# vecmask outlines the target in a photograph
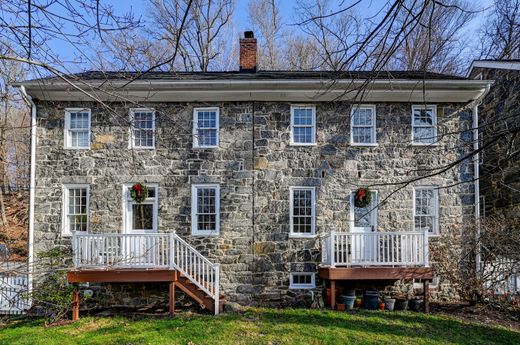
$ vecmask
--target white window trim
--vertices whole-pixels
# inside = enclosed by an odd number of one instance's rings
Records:
[[[317,146],[316,137],[317,128],[316,119],[316,109],[315,105],[301,104],[293,104],[290,108],[290,146]],[[294,110],[300,108],[308,108],[312,109],[312,135],[313,141],[310,143],[299,143],[294,141]],[[308,127],[307,125],[303,127]]]
[[[439,276],[434,276],[430,282],[429,283],[429,288],[432,289],[436,289],[439,287],[439,283],[440,281]],[[423,289],[424,285],[422,282],[416,282],[414,278],[413,283],[413,288],[416,289]]]
[[[433,224],[434,228],[432,233],[428,232],[429,237],[436,237],[440,235],[439,224],[439,197],[438,186],[415,186],[413,189],[413,230],[411,231],[416,231],[415,216],[416,218],[416,190],[427,190],[434,189],[434,220]]]
[[[290,220],[290,229],[289,238],[316,238],[316,225],[315,227],[316,219],[316,187],[300,186],[290,186],[290,212],[289,216]],[[294,200],[294,190],[311,190],[312,205],[311,214],[312,218],[311,223],[311,233],[307,234],[303,233],[297,233],[293,232],[293,222]]]
[[[314,272],[291,272],[290,274],[289,289],[311,289],[316,288],[316,273]],[[293,281],[293,277],[296,276],[301,276],[304,275],[311,275],[311,283],[309,284],[294,284]]]
[[[159,187],[159,183],[143,183],[148,187],[155,187],[155,197],[153,203],[154,207],[153,216],[153,229],[149,230],[131,230],[131,219],[129,219],[130,214],[127,208],[129,200],[130,200],[129,189],[131,187],[138,182],[133,182],[131,183],[126,183],[122,185],[122,201],[123,227],[122,231],[126,234],[136,234],[157,233],[158,229],[158,209]]]
[[[350,207],[349,212],[350,222],[350,232],[356,232],[355,229],[355,222],[354,207],[355,209],[354,200],[354,196],[356,191],[351,191],[349,192],[350,198]],[[376,206],[374,210],[372,215],[374,224],[373,227],[373,232],[377,232],[378,230],[378,207]],[[377,190],[371,190],[371,192],[375,193],[376,201],[376,203],[379,203],[378,198],[379,198],[379,194]]]
[[[411,141],[413,146],[439,146],[439,141],[437,127],[437,106],[433,104],[434,105],[412,105],[411,120]],[[414,127],[426,127],[424,126],[414,126],[414,113],[416,109],[427,109],[432,107],[433,113],[433,118],[434,142],[432,143],[426,143],[416,142],[414,139]]]
[[[151,108],[131,108],[129,111],[130,128],[129,131],[129,149],[155,149],[156,143],[156,114],[155,109]],[[134,145],[135,141],[134,130],[134,114],[137,112],[152,112],[152,119],[153,125],[152,129],[153,131],[152,146],[138,146]]]
[[[86,150],[91,148],[91,108],[65,108],[64,135],[64,149],[77,150]],[[88,146],[73,146],[69,144],[71,136],[70,135],[70,131],[71,113],[76,112],[88,112]]]
[[[220,115],[220,111],[219,107],[200,107],[194,108],[193,115],[193,129],[192,133],[193,137],[193,148],[218,148],[220,143],[220,120],[219,122]],[[200,111],[216,111],[216,145],[199,145],[198,136],[198,120],[197,113]]]
[[[376,105],[362,105],[355,105],[351,108],[350,117],[350,146],[356,146],[361,147],[378,146],[377,139],[377,120]],[[355,143],[353,134],[354,130],[354,120],[353,122],[354,116],[354,109],[371,109],[373,117],[372,133],[373,139],[374,137],[374,142],[370,143]],[[369,127],[367,126],[356,126],[359,127]]]
[[[216,236],[220,235],[220,184],[193,184],[191,192],[192,193],[191,206],[191,231],[193,236]],[[197,213],[198,203],[197,196],[197,188],[215,188],[215,208],[216,216],[215,220],[216,224],[215,223],[216,230],[198,230]]]
[[[69,220],[67,216],[67,212],[69,204],[69,189],[73,189],[86,188],[87,192],[87,211],[86,209],[87,215],[87,231],[85,232],[82,231],[78,233],[88,233],[90,218],[90,184],[62,184],[62,222],[61,235],[64,237],[68,237],[72,236],[72,232],[70,230],[70,225]]]

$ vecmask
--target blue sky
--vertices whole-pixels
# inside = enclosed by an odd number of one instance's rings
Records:
[[[144,25],[149,25],[147,15],[149,9],[146,0],[102,0],[102,4],[111,5],[114,9],[116,14],[122,14],[129,11],[133,12],[136,18],[140,18],[145,21]],[[235,8],[233,22],[235,26],[235,31],[238,33],[251,29],[247,12],[248,0],[235,0]],[[355,7],[356,12],[363,18],[370,17],[378,13],[384,5],[388,3],[388,0],[365,0]],[[467,39],[466,43],[470,46],[476,44],[477,34],[477,30],[482,24],[488,11],[478,14],[468,27],[464,35]],[[279,0],[280,10],[285,24],[292,24],[296,22],[295,13],[296,0]],[[50,46],[55,50],[61,52],[60,57],[66,61],[72,61],[75,54],[73,50],[65,42],[55,41]],[[481,10],[488,9],[493,5],[493,0],[475,0],[470,2],[475,10]],[[333,6],[344,6],[353,3],[355,0],[330,0]],[[69,71],[74,72],[86,67],[80,65],[68,64]]]

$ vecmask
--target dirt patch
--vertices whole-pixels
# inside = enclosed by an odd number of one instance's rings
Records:
[[[7,225],[3,223],[2,219],[0,219],[0,243],[6,244],[9,252],[8,260],[11,262],[22,262],[26,260],[28,246],[27,242],[28,238],[28,208],[29,192],[18,192],[4,195],[5,217],[7,221]],[[0,258],[2,261],[6,258]]]
[[[431,313],[454,317],[467,322],[473,322],[484,325],[489,325],[500,326],[520,331],[520,314],[508,311],[503,311],[495,309],[489,306],[483,305],[471,306],[467,304],[457,303],[445,303],[441,304],[431,304]]]

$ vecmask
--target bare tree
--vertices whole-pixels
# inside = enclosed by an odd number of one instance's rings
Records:
[[[493,10],[484,24],[481,30],[481,49],[480,58],[499,59],[516,59],[520,58],[520,0],[495,0]]]
[[[174,70],[179,68],[178,63],[187,71],[206,71],[220,67],[215,65],[223,55],[229,54],[229,43],[231,39],[225,35],[230,23],[234,5],[233,0],[193,0],[188,15],[184,31],[179,35],[179,31],[189,0],[151,0],[151,19],[158,28],[152,31],[151,37],[166,43],[166,47],[172,49],[180,40],[179,61],[173,60],[170,65],[170,69]]]
[[[404,10],[396,17],[396,31],[402,31],[403,41],[397,48],[388,63],[388,68],[398,70],[431,71],[450,74],[459,74],[463,72],[467,64],[462,54],[467,47],[462,40],[462,32],[474,16],[474,12],[470,12],[466,3],[458,0],[454,0],[441,2],[429,1],[425,7],[412,0],[403,3]],[[413,27],[405,26],[410,12],[414,15],[421,11],[427,12],[419,20],[418,25]]]
[[[283,24],[279,9],[279,3],[275,0],[250,0],[248,4],[248,14],[254,30],[257,34],[260,42],[258,56],[260,68],[270,70],[280,69],[282,66],[281,57],[283,49],[280,44],[280,40],[283,33]]]

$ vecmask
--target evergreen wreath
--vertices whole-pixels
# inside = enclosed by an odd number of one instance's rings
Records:
[[[368,187],[360,187],[356,192],[354,197],[354,201],[355,207],[361,208],[365,208],[366,206],[370,205],[371,201],[371,192]]]
[[[145,201],[149,194],[149,191],[147,186],[139,182],[139,183],[134,184],[131,188],[130,195],[132,199],[133,200],[138,203]]]

